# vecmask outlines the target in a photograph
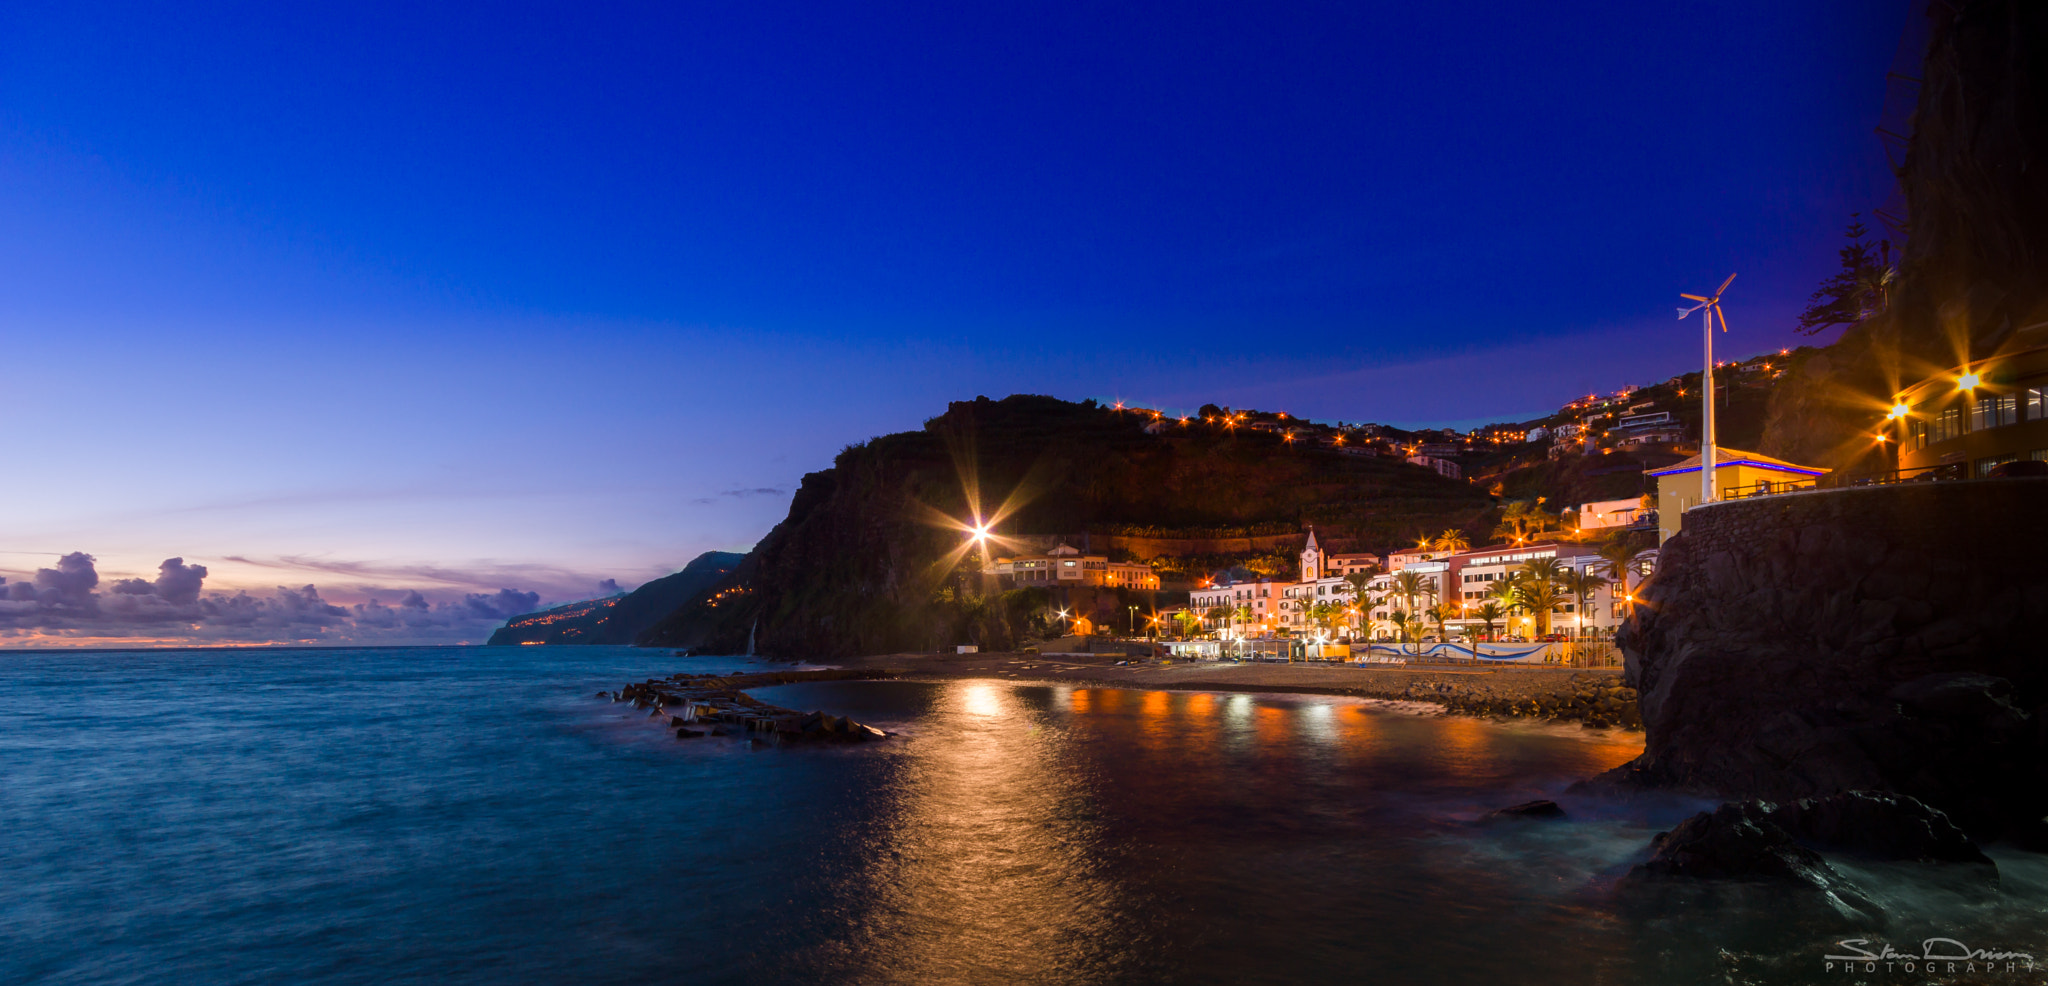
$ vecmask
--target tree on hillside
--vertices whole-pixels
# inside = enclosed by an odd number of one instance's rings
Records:
[[[1849,243],[1838,250],[1841,268],[1824,282],[1810,298],[1808,307],[1798,316],[1797,331],[1811,335],[1829,327],[1858,324],[1886,310],[1891,290],[1898,273],[1888,240],[1867,241],[1868,230],[1858,214],[1853,214],[1845,233]]]
[[[1495,528],[1492,536],[1503,541],[1522,541],[1534,534],[1541,533],[1557,522],[1557,518],[1542,508],[1542,497],[1530,500],[1521,500],[1510,503],[1503,513],[1500,524]]]
[[[1433,550],[1456,553],[1468,550],[1472,546],[1462,530],[1452,529],[1447,529],[1436,537],[1430,544]]]

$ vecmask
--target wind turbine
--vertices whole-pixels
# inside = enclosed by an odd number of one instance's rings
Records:
[[[1737,275],[1732,272],[1711,297],[1682,293],[1680,297],[1697,303],[1691,307],[1678,309],[1678,318],[1682,320],[1696,311],[1705,310],[1704,322],[1703,413],[1701,464],[1702,468],[1702,504],[1715,501],[1715,470],[1716,436],[1714,414],[1714,384],[1713,329],[1716,315],[1721,319],[1721,331],[1726,332],[1725,314],[1720,306],[1720,299]]]

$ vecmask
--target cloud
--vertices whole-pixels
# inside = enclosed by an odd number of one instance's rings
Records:
[[[608,596],[617,594],[623,591],[620,585],[615,579],[608,578],[602,580],[599,584],[599,592],[601,596]]]
[[[434,603],[417,590],[406,590],[392,606],[375,599],[349,607],[325,601],[315,585],[279,586],[268,594],[204,592],[207,567],[177,558],[164,559],[154,581],[136,578],[116,579],[102,591],[92,555],[77,551],[62,557],[55,568],[37,569],[31,581],[9,583],[0,578],[0,637],[46,643],[64,639],[147,638],[153,642],[444,643],[481,640],[506,619],[539,609],[540,593],[504,588]]]
[[[719,492],[716,497],[699,497],[690,502],[697,504],[711,504],[717,502],[717,498],[745,499],[759,496],[782,495],[789,491],[783,489],[768,487],[758,487],[727,490]]]

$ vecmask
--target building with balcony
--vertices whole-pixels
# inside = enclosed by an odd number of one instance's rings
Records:
[[[1455,479],[1461,478],[1461,468],[1457,463],[1447,458],[1425,455],[1411,455],[1405,460],[1410,464],[1421,466],[1431,469],[1448,478]]]
[[[1899,443],[1898,463],[1904,479],[1937,471],[1955,478],[1988,476],[1999,466],[2020,460],[2048,460],[2048,323],[2015,333],[2021,344],[2010,353],[1955,368],[1915,384],[1896,397],[1895,424],[1880,432]]]

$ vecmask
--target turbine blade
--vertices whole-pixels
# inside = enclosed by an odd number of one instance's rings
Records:
[[[1720,322],[1720,327],[1722,332],[1727,332],[1725,313],[1717,303],[1712,308],[1713,314],[1718,315]]]
[[[1727,279],[1723,283],[1715,292],[1715,297],[1717,298],[1726,291],[1727,288],[1736,277],[1736,273],[1731,273]]]
[[[1709,299],[1701,296],[1690,294],[1681,293],[1681,297],[1685,299],[1703,303],[1706,303]]]

